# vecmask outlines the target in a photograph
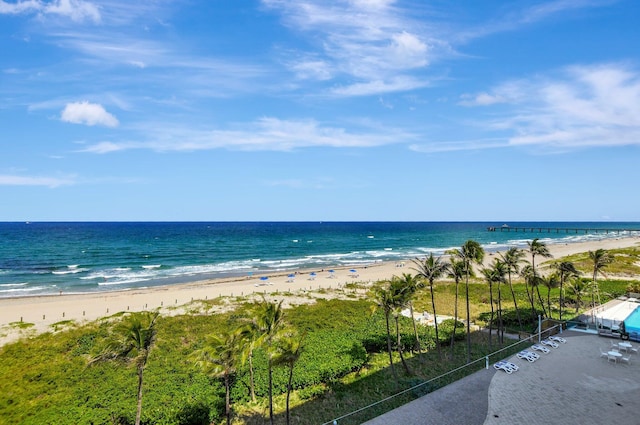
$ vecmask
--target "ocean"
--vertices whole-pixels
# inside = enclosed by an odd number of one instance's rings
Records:
[[[628,236],[640,234],[640,223],[534,222],[215,222],[57,222],[8,223],[0,223],[0,297],[30,296],[63,293],[78,293],[129,289],[224,277],[265,274],[298,269],[322,269],[345,266],[355,267],[382,261],[400,261],[430,254],[439,255],[450,249],[458,248],[469,239],[477,241],[489,252],[500,250],[513,246],[526,248],[527,242],[536,237],[548,244],[567,243]],[[499,231],[503,223],[513,227],[633,229],[633,232],[529,232]],[[488,231],[488,227],[495,227],[496,231]]]

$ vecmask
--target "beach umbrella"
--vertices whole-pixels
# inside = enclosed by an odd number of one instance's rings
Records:
[[[330,278],[334,277],[334,275],[335,271],[333,270],[328,270],[330,276],[329,276]]]
[[[264,282],[268,280],[269,279],[268,276],[262,276],[261,275],[260,280]]]
[[[310,275],[310,279],[313,280],[315,279],[316,275],[316,273],[315,272],[311,272]]]
[[[295,274],[292,273],[287,275],[288,279],[287,281],[289,282],[293,282],[295,277]]]

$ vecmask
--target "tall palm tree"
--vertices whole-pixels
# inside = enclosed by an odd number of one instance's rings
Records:
[[[121,361],[135,364],[138,378],[137,395],[137,407],[135,425],[140,425],[142,408],[143,386],[143,376],[150,352],[156,340],[157,329],[156,328],[156,322],[159,316],[159,312],[140,312],[127,315],[114,328],[104,348],[100,354],[91,359],[90,364],[105,361]]]
[[[500,282],[504,280],[504,276],[506,272],[506,268],[501,260],[495,258],[491,266],[487,268],[482,268],[481,272],[489,286],[491,314],[489,322],[489,347],[491,347],[492,337],[492,332],[494,320],[494,308],[493,285],[497,284],[499,288]],[[501,305],[499,300],[500,294],[498,296],[498,309],[499,319],[498,336],[501,326],[500,309]]]
[[[575,277],[579,276],[579,271],[575,267],[573,263],[569,261],[563,261],[555,264],[554,266],[556,270],[559,274],[560,294],[559,313],[559,318],[562,322],[562,318],[564,303],[564,284],[568,278]]]
[[[559,287],[560,282],[560,278],[557,273],[553,273],[541,279],[542,284],[547,288],[547,310],[550,318],[552,313],[550,298],[550,293],[553,288]]]
[[[282,307],[282,299],[279,303],[266,301],[263,297],[262,302],[258,303],[255,310],[257,315],[255,319],[261,334],[259,339],[260,345],[264,348],[268,358],[268,386],[269,408],[270,424],[274,425],[273,404],[273,361],[277,353],[275,345],[275,341],[278,334],[284,326],[284,311]]]
[[[408,304],[412,295],[398,278],[394,277],[389,284],[389,289],[391,296],[390,300],[391,304],[391,310],[394,318],[396,333],[396,346],[404,369],[407,374],[411,374],[411,372],[404,356],[404,347],[401,336],[399,319],[402,311]]]
[[[543,311],[544,313],[544,306],[539,290],[539,281],[534,278],[538,276],[535,261],[536,256],[547,258],[553,257],[545,243],[540,241],[539,237],[527,242],[532,260],[531,263],[534,277],[533,282],[536,283],[535,287],[537,291],[538,296],[540,300]]]
[[[516,247],[511,247],[503,254],[501,253],[499,254],[504,264],[505,264],[508,278],[508,281],[519,325],[519,329],[522,330],[522,321],[515,294],[513,287],[512,280],[512,273],[519,273],[519,263],[523,260],[524,252]]]
[[[533,267],[529,263],[522,268],[521,273],[525,280],[525,285],[531,287],[530,298],[531,305],[532,309],[531,313],[532,315],[532,319],[534,319],[536,315],[535,298],[536,292],[538,297],[538,301],[543,312],[543,316],[546,316],[546,312],[544,304],[538,287],[542,284],[541,277],[536,274]]]
[[[253,360],[253,355],[255,350],[259,345],[260,333],[260,329],[254,316],[245,320],[238,330],[240,335],[244,341],[242,352],[242,363],[248,362],[249,370],[249,386],[252,402],[256,402],[254,373]]]
[[[231,415],[232,415],[230,398],[231,380],[232,375],[235,374],[238,365],[241,361],[241,356],[243,340],[241,333],[235,329],[224,329],[218,334],[212,334],[207,337],[204,345],[192,353],[191,357],[195,364],[210,376],[223,379],[225,388],[225,412],[227,425],[231,425]]]
[[[453,360],[454,348],[454,342],[457,328],[458,318],[458,310],[459,288],[459,284],[465,275],[464,262],[463,262],[452,255],[449,259],[448,277],[454,279],[455,285],[454,317],[454,324],[453,331],[451,336],[450,345],[450,356]]]
[[[431,252],[430,255],[423,261],[416,259],[413,261],[416,266],[417,276],[427,280],[430,288],[432,308],[434,319],[436,346],[438,351],[438,355],[441,356],[441,352],[439,340],[438,325],[434,295],[434,281],[446,273],[448,266],[447,264],[441,261],[440,257],[436,258]]]
[[[503,283],[506,283],[506,276],[508,268],[506,264],[499,259],[494,259],[492,266],[494,278],[494,281],[497,285],[498,296],[497,297],[498,313],[499,337],[499,342],[502,343],[504,342],[504,328],[502,314],[502,306],[501,302],[502,297],[501,292],[501,287]]]
[[[416,276],[404,272],[401,277],[396,278],[406,297],[407,304],[409,308],[415,337],[415,348],[419,354],[421,352],[421,346],[413,309],[413,300],[418,290],[423,288],[424,286],[421,280]]]
[[[575,314],[577,314],[582,303],[582,299],[587,296],[591,285],[587,285],[580,277],[575,277],[571,280],[567,281],[569,293],[573,295],[575,299]]]
[[[614,259],[610,253],[603,249],[598,249],[595,251],[589,251],[589,257],[593,263],[592,286],[591,296],[592,302],[592,316],[593,314],[593,308],[595,308],[595,294],[597,294],[598,304],[600,304],[599,288],[597,282],[597,278],[598,274],[604,274],[603,271]]]
[[[467,335],[467,363],[471,363],[471,348],[470,325],[470,312],[469,289],[469,279],[473,274],[472,264],[482,264],[484,257],[484,250],[479,243],[473,240],[467,240],[456,253],[456,256],[462,261],[464,265],[466,281],[465,285],[466,297],[466,311],[467,315],[466,319]]]
[[[278,343],[279,352],[278,355],[274,361],[274,365],[286,365],[289,371],[288,376],[286,403],[286,424],[290,425],[290,396],[292,389],[294,366],[301,356],[303,349],[303,343],[304,335],[300,336],[292,332],[287,332],[279,338]]]
[[[398,378],[393,361],[393,358],[391,342],[390,321],[390,316],[394,306],[393,294],[388,287],[376,287],[374,290],[374,303],[375,301],[374,309],[381,308],[384,314],[386,323],[387,343],[387,347],[389,358],[391,371],[396,382],[398,382]]]

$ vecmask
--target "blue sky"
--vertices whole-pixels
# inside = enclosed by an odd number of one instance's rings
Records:
[[[126,0],[0,0],[0,221],[74,220],[211,221],[256,220],[397,220],[426,221],[495,220],[640,221],[640,201],[637,172],[640,167],[640,2],[629,0],[394,1],[390,0]]]

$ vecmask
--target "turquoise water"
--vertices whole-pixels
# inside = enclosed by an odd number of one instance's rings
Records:
[[[630,334],[636,333],[635,337],[634,339],[638,340],[640,333],[640,305],[624,320],[625,328],[626,332]]]
[[[525,248],[527,242],[536,237],[547,243],[569,243],[640,234],[640,223],[506,222],[512,227],[520,226],[535,227],[635,229],[633,233],[534,233],[487,231],[487,227],[501,227],[504,221],[492,222],[263,222],[97,223],[0,223],[0,297],[65,293],[88,292],[171,284],[209,278],[246,275],[250,273],[272,273],[303,268],[318,269],[345,266],[357,267],[379,261],[405,260],[430,254],[441,255],[448,249],[457,248],[470,239],[477,241],[489,252],[513,246]]]

